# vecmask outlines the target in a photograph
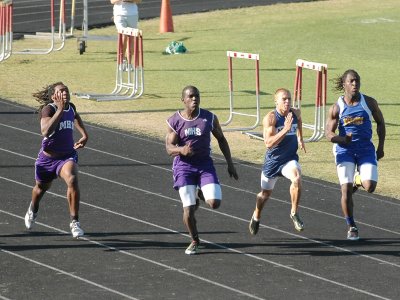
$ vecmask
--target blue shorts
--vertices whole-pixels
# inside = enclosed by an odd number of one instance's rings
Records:
[[[198,165],[194,165],[180,161],[176,165],[174,160],[173,170],[174,186],[175,190],[187,185],[197,185],[201,187],[207,184],[214,183],[219,185],[219,182],[214,165],[212,163],[207,163]]]
[[[36,160],[35,165],[35,177],[36,181],[43,183],[47,183],[52,181],[58,177],[61,169],[67,161],[74,161],[76,164],[78,161],[78,156],[76,151],[73,151],[72,153],[62,157],[53,158],[46,155],[41,151],[40,151]]]
[[[344,162],[349,162],[353,163],[358,166],[366,163],[374,165],[377,165],[376,153],[375,148],[373,144],[363,148],[354,149],[350,148],[351,149],[345,149],[335,144],[333,149],[336,165],[338,165]]]

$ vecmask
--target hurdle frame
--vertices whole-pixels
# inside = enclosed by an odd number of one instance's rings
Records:
[[[259,88],[260,87],[259,80],[259,54],[248,53],[233,51],[227,51],[228,63],[228,75],[229,97],[229,116],[227,121],[221,123],[223,131],[242,131],[242,133],[249,134],[247,131],[255,128],[259,125],[260,121],[260,111]],[[233,58],[255,60],[256,91],[256,110],[255,114],[251,114],[243,113],[236,111],[235,112],[234,103],[233,78]],[[249,117],[253,117],[256,119],[254,125],[247,127],[241,127],[223,128],[229,125],[234,120],[234,115],[239,115]]]
[[[326,110],[327,88],[327,64],[320,63],[307,61],[302,59],[296,59],[296,71],[294,89],[292,107],[299,109],[301,109],[302,95],[302,72],[304,68],[309,70],[316,71],[316,84],[315,101],[314,124],[307,124],[303,122],[303,127],[309,129],[313,130],[312,134],[310,138],[304,139],[305,142],[314,142],[318,141],[325,135],[326,119]]]
[[[141,30],[134,28],[123,28],[118,30],[118,42],[116,72],[115,86],[113,91],[107,94],[78,92],[73,94],[77,97],[84,99],[100,101],[131,100],[141,97],[144,91],[144,70],[143,47],[143,36]],[[123,50],[123,44],[124,36],[128,36],[127,44],[128,58]],[[125,66],[127,70],[124,70],[124,58],[126,57],[127,66]],[[132,55],[131,42],[133,38],[133,55]],[[133,62],[132,64],[131,56],[133,56]]]
[[[51,14],[50,23],[50,32],[39,32],[35,35],[24,35],[24,38],[45,39],[50,40],[50,44],[49,48],[41,49],[29,48],[17,51],[13,51],[13,54],[23,54],[44,55],[48,54],[54,51],[59,51],[63,49],[65,45],[66,35],[65,9],[65,0],[60,0],[60,15],[59,26],[58,39],[60,40],[60,44],[58,48],[55,48],[56,41],[55,18],[54,13],[55,15],[55,7],[54,0],[50,0],[50,16]]]
[[[13,4],[12,0],[1,0],[0,3],[0,62],[6,60],[11,56],[12,52],[12,48],[13,36],[12,30],[13,8]]]
[[[82,31],[83,33],[81,37],[77,37],[77,45],[79,52],[80,55],[84,54],[86,51],[88,40],[112,41],[116,40],[115,36],[99,35],[89,35],[88,30],[89,32],[89,23],[88,4],[88,0],[83,0],[83,14],[82,27]]]

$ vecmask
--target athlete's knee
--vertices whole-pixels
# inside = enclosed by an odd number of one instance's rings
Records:
[[[64,179],[68,187],[77,188],[78,186],[78,176],[74,174],[70,174],[64,177],[66,178]]]
[[[298,174],[292,178],[291,181],[293,187],[297,189],[300,189],[301,187],[301,178],[300,174]]]
[[[45,193],[50,187],[51,183],[45,183],[37,182],[35,186],[34,185],[34,189],[35,189],[37,193],[42,194],[40,193]]]
[[[221,203],[221,200],[217,199],[208,199],[210,200],[206,200],[206,201],[210,208],[215,209],[219,208]]]
[[[183,218],[186,219],[190,219],[194,217],[195,205],[193,205],[189,206],[183,207]]]
[[[257,194],[257,198],[263,202],[267,201],[271,195],[272,194],[272,190],[262,190],[261,192]]]
[[[368,181],[370,180],[362,182],[362,185],[367,192],[369,193],[373,193],[375,191],[377,184],[377,182],[373,181]]]

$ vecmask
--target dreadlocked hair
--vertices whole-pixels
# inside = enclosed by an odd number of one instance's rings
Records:
[[[346,79],[347,75],[351,74],[356,76],[356,77],[360,78],[359,74],[354,70],[352,69],[348,69],[350,70],[347,70],[341,75],[333,79],[332,78],[333,85],[334,83],[333,90],[339,92],[345,91],[343,85]]]
[[[52,84],[51,84],[42,88],[42,90],[40,90],[32,94],[36,101],[37,101],[41,104],[40,105],[37,111],[40,117],[43,107],[44,107],[50,103],[54,102],[51,98],[54,93],[56,87],[60,85],[64,85],[63,82],[57,82]]]

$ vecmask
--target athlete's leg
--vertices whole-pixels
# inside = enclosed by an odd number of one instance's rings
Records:
[[[79,212],[80,192],[78,182],[78,165],[72,160],[68,160],[61,168],[59,175],[65,182],[67,186],[67,197],[71,219],[78,221],[79,219]]]
[[[287,178],[291,181],[290,189],[291,201],[291,215],[297,214],[299,202],[300,201],[302,185],[301,178],[301,168],[298,162],[294,160],[292,160],[285,165],[282,170],[282,175]]]
[[[196,200],[196,185],[185,185],[187,186],[180,187],[179,190],[180,197],[183,205],[183,221],[193,241],[197,241],[199,240],[197,227],[196,222],[195,214]]]
[[[220,206],[222,197],[222,193],[220,185],[215,183],[208,183],[210,184],[203,185],[201,188],[205,201],[211,209],[216,209]]]
[[[261,190],[256,196],[256,205],[253,214],[253,216],[257,222],[260,219],[262,210],[263,210],[265,204],[271,195],[275,185],[277,181],[277,178],[268,178],[264,176],[263,172],[261,172]]]
[[[375,191],[377,185],[378,177],[377,165],[369,163],[365,163],[359,166],[359,171],[361,179],[361,182],[362,186],[367,192],[372,193]]]
[[[33,213],[37,213],[39,209],[39,205],[40,201],[45,193],[50,187],[51,186],[51,182],[42,182],[36,181],[36,183],[32,191],[32,194],[30,208]]]
[[[352,197],[353,195],[353,181],[355,170],[355,164],[351,162],[343,162],[337,165],[337,172],[339,180],[341,187],[341,205],[343,213],[346,219],[346,221],[349,227],[356,226],[353,218],[353,208],[354,206]]]

